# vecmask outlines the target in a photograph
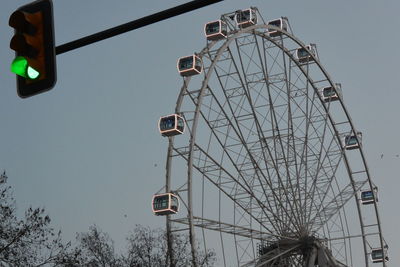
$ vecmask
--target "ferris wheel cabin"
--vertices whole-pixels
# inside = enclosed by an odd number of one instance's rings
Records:
[[[202,71],[202,61],[199,56],[194,55],[190,55],[192,56],[183,57],[179,58],[178,62],[177,63],[177,68],[181,76],[190,76],[200,74]]]
[[[359,148],[362,141],[362,134],[361,132],[357,132],[356,136],[355,134],[348,135],[344,137],[344,146],[346,150],[350,150]]]
[[[386,248],[382,249],[383,248],[376,248],[371,250],[371,255],[370,253],[371,261],[374,263],[380,263],[384,261],[386,261],[385,262],[389,260]]]
[[[314,60],[313,56],[317,56],[316,55],[315,47],[311,45],[307,45],[305,48],[303,47],[298,48],[296,51],[296,56],[297,60],[301,63],[304,63],[314,61]]]
[[[183,134],[185,126],[184,118],[177,114],[170,114],[172,115],[165,116],[160,118],[158,126],[159,126],[159,130],[162,136],[173,136]]]
[[[320,92],[323,102],[330,102],[335,101],[339,99],[340,91],[341,89],[339,84],[335,84],[337,85],[335,87],[329,86],[331,87],[326,87],[322,88]]]
[[[279,18],[279,19],[269,21],[269,22],[266,24],[270,26],[274,26],[280,29],[278,30],[276,30],[268,29],[268,32],[269,36],[273,37],[280,36],[282,30],[287,31],[288,29],[288,23],[287,19],[283,18]]]
[[[378,200],[376,196],[377,194],[377,190],[375,187],[374,190],[369,190],[361,191],[360,194],[360,200],[363,205],[373,204],[375,201],[379,201]]]
[[[239,28],[245,28],[257,24],[257,19],[256,12],[254,9],[250,8],[248,9],[240,10],[236,12],[235,19],[236,22]]]
[[[221,20],[216,20],[218,21],[213,21],[206,24],[205,25],[204,29],[207,40],[213,40],[211,41],[223,39],[227,37],[227,26],[225,22]]]
[[[154,195],[152,201],[152,210],[155,215],[159,215],[159,216],[163,215],[167,215],[176,214],[179,210],[179,200],[177,196],[171,193],[166,193],[162,194]]]

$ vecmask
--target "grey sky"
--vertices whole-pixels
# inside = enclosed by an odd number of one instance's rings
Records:
[[[57,56],[58,79],[56,87],[50,92],[23,100],[16,95],[15,76],[8,69],[14,55],[8,46],[13,31],[8,25],[9,14],[27,1],[3,0],[0,12],[0,76],[0,120],[1,124],[0,145],[0,168],[7,170],[20,213],[29,206],[44,206],[49,213],[55,227],[60,227],[66,240],[73,240],[76,232],[86,231],[90,225],[95,223],[115,240],[117,247],[123,247],[125,235],[137,224],[164,226],[164,219],[152,214],[150,204],[151,196],[164,185],[164,170],[167,141],[159,135],[156,124],[159,116],[172,113],[182,80],[176,70],[176,59],[202,49],[206,43],[203,32],[204,23],[216,19],[223,13],[256,5],[266,20],[287,16],[296,36],[306,43],[316,43],[321,62],[335,81],[342,83],[345,103],[357,128],[363,132],[363,146],[374,182],[379,188],[379,210],[386,240],[389,245],[390,266],[398,266],[400,262],[400,244],[398,191],[400,184],[397,168],[400,164],[400,144],[398,140],[400,91],[398,85],[400,54],[397,45],[400,41],[398,32],[400,3],[396,0],[334,1],[308,0],[298,1],[230,0],[76,50]],[[54,9],[56,44],[61,44],[185,2],[160,0],[142,1],[129,0],[107,1],[103,0],[69,1],[54,0]]]

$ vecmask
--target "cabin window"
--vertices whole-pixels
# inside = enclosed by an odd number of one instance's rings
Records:
[[[171,199],[171,209],[174,209],[172,210],[177,211],[178,209],[179,204],[178,200],[174,195]]]
[[[349,146],[353,145],[356,145],[357,143],[357,138],[354,136],[346,136],[346,145],[351,145]]]
[[[187,58],[181,59],[179,63],[179,69],[182,70],[189,69],[193,67],[193,57],[189,57]]]
[[[207,34],[211,34],[218,33],[220,28],[220,24],[218,20],[217,22],[210,23],[206,25],[206,32]]]
[[[309,56],[309,54],[307,50],[303,48],[302,48],[300,49],[299,49],[297,53],[298,53],[298,57],[301,58],[303,58]]]
[[[154,210],[161,210],[170,208],[168,206],[168,200],[169,196],[167,195],[165,196],[159,197],[154,200]]]
[[[366,191],[362,192],[362,199],[366,200],[367,199],[373,199],[374,196],[372,191]]]
[[[200,71],[202,67],[202,63],[200,59],[198,59],[195,61],[195,65],[196,69],[198,69]]]
[[[382,250],[374,250],[372,253],[372,258],[375,259],[381,259],[383,258],[383,254]]]
[[[160,125],[160,130],[163,131],[173,129],[175,126],[175,118],[174,116],[170,116],[172,117],[165,118],[161,120]]]
[[[324,96],[325,97],[329,98],[328,97],[336,96],[336,91],[331,87],[326,87],[328,88],[324,88],[323,92]]]
[[[250,10],[245,10],[247,11],[243,11],[239,12],[238,17],[238,22],[240,22],[249,21],[250,19]]]
[[[274,26],[275,26],[279,28],[281,27],[281,21],[279,20],[274,20],[276,21],[272,21],[267,24]]]
[[[182,118],[178,118],[178,122],[177,126],[178,130],[183,131],[184,129],[184,120]]]

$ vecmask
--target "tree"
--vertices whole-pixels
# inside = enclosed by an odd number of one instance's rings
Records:
[[[30,208],[26,211],[23,219],[18,219],[16,215],[16,206],[10,186],[6,185],[7,177],[5,171],[0,177],[0,266],[32,266],[57,265],[62,257],[68,253],[69,244],[63,244],[61,238],[61,231],[55,232],[50,225],[51,220],[47,214],[46,216],[44,208]]]
[[[76,238],[78,242],[77,246],[76,246],[73,260],[68,262],[75,262],[75,265],[80,266],[96,267],[100,266],[105,267],[116,267],[123,266],[122,264],[121,257],[116,254],[114,248],[114,243],[107,233],[102,232],[96,225],[92,225],[87,233],[83,233],[77,234]]]
[[[167,250],[167,238],[166,231],[159,229],[152,229],[137,224],[135,228],[127,239],[128,243],[128,249],[126,257],[124,259],[125,266],[136,267],[140,266],[147,267],[154,266],[167,267],[169,260]],[[172,237],[173,241],[172,240],[174,255],[174,262],[172,265],[177,267],[190,266],[192,261],[189,238],[188,235],[174,233]],[[216,260],[215,252],[210,250],[206,251],[203,251],[198,248],[198,266],[213,266]]]
[[[107,234],[103,232],[96,225],[92,225],[87,233],[81,233],[77,234],[75,252],[68,254],[73,257],[65,260],[72,266],[85,266],[90,267],[94,266],[111,267],[168,267],[168,262],[166,232],[161,229],[152,229],[137,224],[133,231],[127,238],[127,251],[123,254],[119,255],[115,253],[113,240]],[[186,267],[191,265],[191,256],[188,236],[181,234],[175,234],[173,240],[175,255],[175,267]],[[207,253],[201,252],[199,254],[198,265],[203,267],[208,266],[213,266],[215,259],[215,253],[209,250]]]
[[[61,231],[56,232],[50,225],[51,221],[43,208],[28,208],[23,219],[18,219],[16,215],[16,206],[11,187],[6,184],[7,177],[5,171],[0,177],[0,267],[22,266],[37,267],[41,266],[90,267],[167,267],[170,261],[167,251],[167,238],[166,231],[161,229],[153,229],[139,225],[134,228],[132,233],[127,238],[127,251],[123,254],[116,254],[114,247],[114,243],[108,234],[101,231],[97,225],[90,226],[88,232],[77,234],[75,248],[71,247],[70,243],[64,244],[61,237]],[[172,267],[190,266],[192,262],[190,247],[189,236],[175,233],[172,237],[174,255]],[[205,251],[198,249],[198,267],[213,266],[216,260],[215,253],[209,250]]]
[[[136,225],[135,229],[127,239],[128,243],[128,248],[127,254],[124,259],[124,263],[128,266],[134,267],[139,266],[159,266],[161,267],[166,266],[167,260],[167,247],[166,240],[163,235],[163,231],[161,229],[157,229],[153,230],[148,227],[145,227],[140,225]]]

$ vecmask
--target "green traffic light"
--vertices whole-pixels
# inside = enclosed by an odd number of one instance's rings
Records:
[[[29,67],[28,62],[26,58],[21,56],[17,56],[13,61],[11,65],[11,72],[12,72],[18,75],[32,80],[37,79],[40,75],[40,73],[36,70],[30,66]]]

